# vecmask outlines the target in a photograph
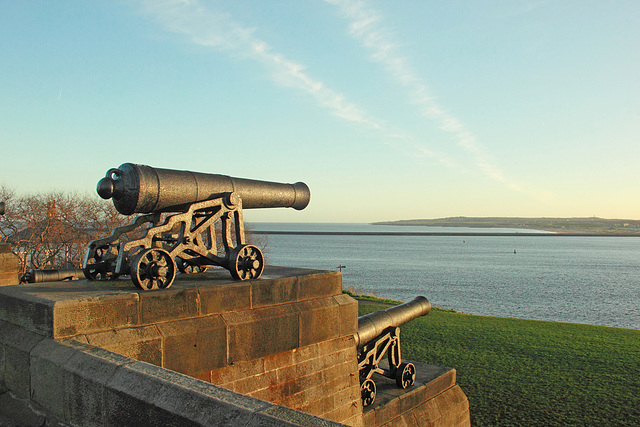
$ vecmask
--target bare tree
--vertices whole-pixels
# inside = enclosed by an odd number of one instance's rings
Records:
[[[0,201],[5,201],[5,215],[0,217],[0,233],[1,241],[11,243],[13,252],[19,257],[21,270],[64,267],[65,268],[80,267],[84,251],[91,240],[108,235],[113,228],[128,223],[130,218],[119,214],[111,204],[94,196],[63,192],[52,192],[18,196],[13,189],[3,186],[0,189]]]

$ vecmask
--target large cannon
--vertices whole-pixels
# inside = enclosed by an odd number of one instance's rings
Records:
[[[242,209],[286,207],[302,210],[309,204],[310,190],[305,183],[288,184],[237,178],[222,175],[163,169],[126,163],[117,168],[110,169],[97,185],[97,192],[104,199],[112,199],[117,211],[126,215],[141,213],[130,225],[114,229],[111,235],[90,243],[83,261],[83,272],[89,280],[109,280],[128,273],[134,284],[144,290],[168,288],[172,283],[177,269],[184,273],[203,271],[213,265],[225,267],[236,280],[258,279],[264,268],[264,256],[258,247],[246,244]]]
[[[416,371],[415,365],[402,362],[400,346],[400,326],[418,317],[427,315],[431,308],[430,302],[424,296],[418,296],[412,301],[383,310],[358,317],[358,331],[354,335],[355,340],[358,351],[358,361],[362,400],[363,406],[367,406],[375,402],[376,386],[372,378],[374,372],[395,380],[398,387],[405,389],[413,385],[415,381]],[[388,369],[383,368],[379,365],[385,354],[387,355]]]

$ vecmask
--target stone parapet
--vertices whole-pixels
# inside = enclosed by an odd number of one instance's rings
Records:
[[[29,402],[22,407],[36,411],[40,420],[62,422],[56,425],[99,426],[179,425],[186,426],[241,425],[248,426],[339,426],[337,423],[226,389],[185,375],[69,339],[57,340],[27,332],[21,327],[0,321],[0,397],[9,396],[18,397],[8,401],[15,409],[16,403]],[[25,422],[23,416],[35,416],[16,412],[12,420],[0,419],[7,422]],[[26,334],[22,343],[16,337]]]
[[[30,331],[55,338],[63,338],[112,330],[150,325],[165,322],[293,303],[341,294],[341,274],[336,272],[267,266],[261,279],[244,282],[233,281],[226,270],[218,269],[203,274],[179,276],[171,288],[158,292],[140,291],[127,279],[91,282],[86,280],[30,284],[0,288],[0,319],[21,326]]]

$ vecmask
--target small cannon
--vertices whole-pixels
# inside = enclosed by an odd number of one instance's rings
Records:
[[[20,283],[36,283],[58,281],[77,280],[83,276],[83,271],[79,269],[31,269],[23,274],[20,279]]]
[[[302,210],[309,204],[310,190],[305,183],[286,184],[238,178],[221,175],[155,168],[149,166],[124,163],[118,168],[110,169],[97,185],[97,192],[104,199],[112,198],[115,208],[122,214],[142,213],[129,225],[114,229],[110,236],[90,242],[83,263],[83,274],[90,280],[109,280],[128,274],[136,286],[144,290],[168,288],[172,283],[177,269],[184,273],[200,272],[213,265],[225,267],[236,280],[259,279],[264,268],[264,258],[260,249],[245,242],[243,209],[286,207]]]
[[[361,395],[363,406],[371,405],[375,401],[376,391],[376,386],[372,378],[373,374],[377,373],[395,380],[398,387],[405,389],[413,385],[415,381],[416,371],[415,365],[401,362],[400,337],[400,326],[418,317],[426,315],[430,312],[431,306],[429,301],[424,296],[418,296],[412,301],[383,310],[358,317],[358,332],[353,335],[358,349],[358,357],[359,375],[361,387]],[[388,363],[388,369],[381,368],[380,363],[386,352]]]

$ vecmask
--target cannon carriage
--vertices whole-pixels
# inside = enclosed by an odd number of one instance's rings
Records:
[[[227,269],[236,280],[258,279],[264,270],[264,256],[258,247],[246,243],[242,209],[282,207],[291,207],[298,210],[304,209],[310,201],[310,192],[305,183],[286,184],[237,178],[221,175],[153,168],[148,166],[126,163],[115,169],[110,169],[97,186],[97,192],[104,199],[112,199],[117,210],[123,214],[142,213],[131,224],[114,229],[110,236],[92,241],[89,245],[83,261],[83,273],[90,280],[111,280],[123,275],[129,275],[136,286],[144,290],[164,289],[171,286],[177,270],[188,273],[204,271],[208,266],[219,266]]]

